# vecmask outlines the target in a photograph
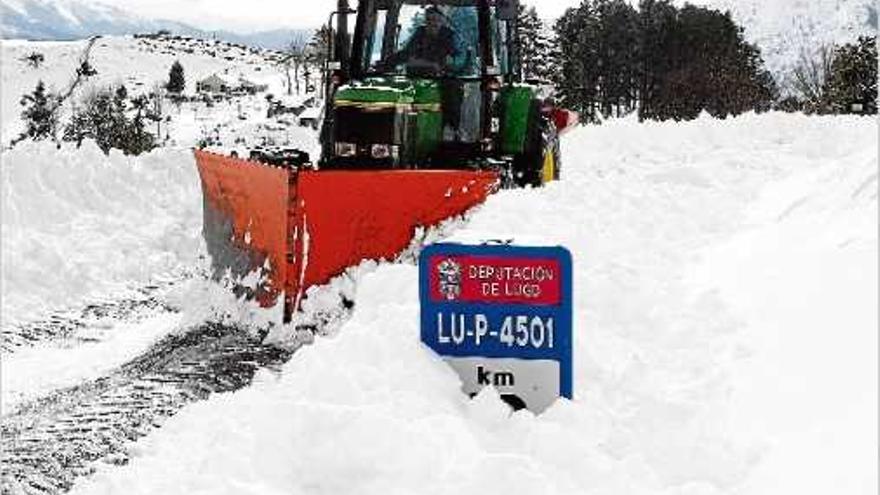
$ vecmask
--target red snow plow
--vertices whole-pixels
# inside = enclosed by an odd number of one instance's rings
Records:
[[[196,150],[196,157],[204,192],[204,233],[216,278],[227,274],[239,281],[256,273],[259,280],[236,285],[237,295],[255,298],[265,307],[273,306],[283,294],[286,318],[296,310],[306,290],[311,286],[324,284],[363,260],[394,259],[409,246],[417,228],[434,226],[483,202],[499,185],[498,175],[493,172],[463,171],[302,171],[280,168]]]

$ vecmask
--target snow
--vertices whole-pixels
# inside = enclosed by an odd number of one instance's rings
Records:
[[[126,157],[115,151],[106,157],[89,141],[80,150],[65,142],[59,150],[49,143],[22,143],[2,153],[2,197],[0,223],[3,231],[2,270],[2,317],[3,327],[46,317],[49,313],[82,306],[86,301],[109,297],[127,287],[143,285],[155,277],[179,277],[181,273],[195,270],[195,260],[204,254],[201,238],[202,205],[200,184],[191,149],[204,136],[217,139],[216,151],[235,150],[247,157],[247,147],[266,142],[314,151],[316,143],[314,131],[296,126],[283,115],[273,119],[266,118],[268,107],[264,94],[239,96],[207,105],[203,102],[165,103],[161,137],[169,136],[165,147],[140,157]],[[179,59],[184,66],[188,88],[193,89],[196,81],[213,73],[231,78],[244,76],[281,93],[280,76],[266,61],[267,52],[251,52],[220,43],[185,40],[140,40],[129,37],[102,37],[92,46],[90,61],[98,73],[76,95],[107,84],[125,83],[131,94],[149,91],[166,80],[171,62]],[[42,80],[57,91],[67,86],[87,43],[2,41],[0,120],[4,144],[17,135],[20,124],[18,99]],[[21,58],[35,50],[45,55],[45,62],[38,68],[28,68]],[[285,97],[293,104],[305,101],[310,95]],[[218,57],[207,56],[206,50],[218,53]]]
[[[457,375],[418,341],[417,268],[412,264],[366,264],[333,283],[323,294],[355,293],[355,312],[338,330],[302,349],[279,371],[260,371],[253,386],[188,406],[157,431],[132,446],[132,461],[124,467],[99,466],[97,474],[80,482],[71,493],[396,493],[455,494],[608,493],[654,494],[875,493],[877,489],[877,122],[871,118],[746,115],[735,119],[641,124],[630,118],[572,131],[564,142],[563,181],[539,190],[504,191],[493,197],[451,236],[451,240],[506,239],[568,246],[575,259],[575,400],[560,400],[544,414],[512,413],[490,388],[471,401],[460,392]]]
[[[713,249],[695,272],[695,281],[716,286],[724,298],[745,319],[744,339],[756,352],[736,367],[732,409],[738,411],[736,425],[743,433],[774,446],[747,486],[766,487],[771,491],[811,493],[867,493],[876,490],[876,446],[864,438],[876,439],[877,343],[877,156],[868,149],[847,162],[830,160],[770,186],[748,210],[747,229]],[[824,473],[823,477],[799,477],[780,484],[777,473],[793,472],[798,469]],[[761,406],[780,401],[786,407],[770,408]],[[827,462],[831,456],[840,456],[841,462]],[[790,338],[783,338],[782,331],[796,333]]]
[[[419,234],[399,264],[364,263],[326,287],[310,291],[302,319],[339,317],[340,294],[357,301],[349,320],[334,320],[319,337],[293,327],[274,328],[270,337],[282,346],[302,347],[281,370],[261,370],[253,386],[189,406],[131,447],[132,461],[125,467],[100,465],[95,476],[81,479],[73,493],[500,493],[754,494],[775,493],[877,493],[877,123],[875,119],[751,113],[735,119],[641,124],[629,118],[577,129],[564,138],[563,181],[539,190],[503,191],[467,217]],[[80,149],[23,143],[2,154],[2,329],[124,293],[157,279],[174,280],[204,270],[200,186],[190,148],[200,137],[215,136],[224,150],[265,138],[313,150],[315,133],[289,125],[293,115],[267,119],[263,94],[215,104],[186,104],[168,109],[171,145],[140,157],[103,154],[89,142]],[[460,392],[457,374],[418,342],[417,246],[441,238],[463,242],[508,239],[527,245],[565,245],[575,256],[575,400],[561,400],[544,414],[512,413],[490,388],[472,401]],[[263,328],[279,314],[233,298],[223,287],[199,279],[181,284],[167,300],[176,309],[135,321],[89,323],[77,340],[50,342],[4,354],[0,386],[4,415],[32,399],[112,372],[166,335],[212,321]],[[103,37],[94,46],[91,63],[100,72],[84,89],[123,81],[136,94],[163,82],[174,59],[183,62],[190,93],[196,81],[213,73],[270,84],[270,92],[298,105],[305,98],[281,96],[282,77],[263,55],[235,54],[232,60],[123,37]],[[772,65],[789,63],[802,33],[821,33],[824,41],[857,35],[863,13],[855,1],[736,3],[718,0],[747,25],[747,36],[765,46]],[[67,86],[86,43],[2,41],[0,128],[4,144],[20,130],[18,99],[41,79],[56,90]],[[20,58],[36,49],[47,57],[42,68],[30,69]]]
[[[813,51],[824,45],[833,46],[855,41],[860,35],[877,36],[877,4],[870,0],[699,0],[696,4],[701,4],[724,11],[729,10],[738,24],[744,27],[746,38],[760,47],[767,66],[780,82],[788,78],[793,67],[798,64],[802,53],[812,55]]]
[[[133,284],[144,284],[158,276],[179,274],[194,267],[198,256],[204,253],[201,231],[202,212],[201,189],[191,150],[160,150],[137,158],[124,156],[115,150],[107,157],[92,142],[86,142],[79,150],[69,144],[59,149],[46,143],[24,143],[2,154],[2,216],[0,222],[3,234],[2,265],[3,284],[2,311],[3,326],[46,317],[51,310],[80,305],[92,298],[109,296]]]
[[[14,411],[22,405],[56,390],[77,385],[85,381],[97,379],[116,369],[123,364],[135,358],[162,337],[179,326],[182,316],[178,314],[165,314],[140,322],[124,322],[104,328],[94,326],[88,330],[95,342],[77,346],[63,345],[43,346],[24,349],[3,357],[2,365],[4,372],[0,374],[2,397],[1,403],[4,415]]]
[[[81,96],[94,89],[123,83],[132,95],[148,93],[167,81],[172,62],[179,61],[184,66],[187,94],[195,94],[196,82],[214,74],[235,80],[243,77],[257,84],[269,84],[269,91],[277,95],[283,91],[283,79],[281,73],[268,61],[264,52],[254,53],[225,45],[209,46],[210,42],[136,39],[132,37],[107,36],[98,39],[90,53],[90,64],[98,73],[84,84],[70,103],[78,103]],[[60,92],[66,89],[70,83],[86,46],[86,41],[62,42],[27,42],[3,40],[0,44],[0,56],[4,62],[0,66],[0,131],[5,145],[21,131],[20,113],[22,108],[19,104],[22,95],[33,91],[38,81],[42,80],[50,91]],[[22,58],[34,51],[42,53],[46,61],[38,68],[30,68]],[[68,104],[64,114],[70,110]]]

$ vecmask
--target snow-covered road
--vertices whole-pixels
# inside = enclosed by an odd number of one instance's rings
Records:
[[[563,244],[575,258],[575,401],[560,401],[543,416],[510,412],[490,389],[472,401],[459,392],[457,376],[418,342],[417,269],[411,265],[382,265],[357,271],[356,310],[337,335],[302,350],[279,371],[260,371],[251,387],[187,406],[157,431],[132,445],[127,466],[99,465],[98,473],[74,486],[74,493],[620,493],[657,494],[876,493],[877,409],[877,121],[770,114],[718,121],[705,117],[689,123],[640,124],[628,119],[576,130],[565,139],[564,180],[541,190],[505,191],[492,198],[451,239],[463,241],[513,237],[523,243]],[[191,322],[206,316],[205,292],[191,291],[181,301],[182,318]],[[169,243],[147,244],[167,252]],[[174,221],[191,229],[188,218]]]

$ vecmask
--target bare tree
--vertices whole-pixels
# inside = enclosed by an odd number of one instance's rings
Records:
[[[806,48],[802,49],[798,63],[794,68],[789,79],[789,88],[797,98],[803,102],[805,111],[812,113],[822,113],[828,110],[828,105],[826,91],[827,86],[826,82],[830,74],[834,56],[833,47],[822,44],[814,52]]]
[[[285,54],[279,63],[283,69],[287,80],[287,94],[291,96],[294,86],[298,95],[300,93],[300,73],[306,61],[307,55],[307,41],[305,35],[297,32],[288,44],[285,50]]]
[[[321,73],[320,87],[324,88],[326,84],[326,76],[325,65],[328,60],[328,56],[331,43],[332,31],[326,26],[321,26],[313,35],[307,47],[307,60],[314,70]]]

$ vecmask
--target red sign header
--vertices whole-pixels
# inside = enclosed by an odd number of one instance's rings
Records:
[[[559,305],[561,298],[562,275],[559,262],[555,259],[460,255],[461,256],[431,256],[430,261],[430,296],[433,301],[514,304],[547,305]]]

